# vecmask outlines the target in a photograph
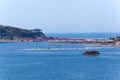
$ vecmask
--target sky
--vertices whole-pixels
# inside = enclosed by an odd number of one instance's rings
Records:
[[[43,32],[50,33],[59,33],[67,32],[65,33],[74,32],[120,32],[120,0],[0,0],[0,24],[12,26],[27,29],[31,29],[38,28],[43,30]]]

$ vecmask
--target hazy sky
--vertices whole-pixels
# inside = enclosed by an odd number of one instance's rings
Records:
[[[38,28],[39,28],[43,30],[43,32],[120,32],[120,0],[0,0],[0,24],[13,26],[27,29]]]

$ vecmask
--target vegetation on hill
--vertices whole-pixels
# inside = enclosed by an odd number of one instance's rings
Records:
[[[3,39],[8,39],[21,38],[36,38],[40,37],[44,38],[45,36],[41,29],[34,29],[30,30],[18,28],[9,26],[6,26],[0,25],[0,38]]]

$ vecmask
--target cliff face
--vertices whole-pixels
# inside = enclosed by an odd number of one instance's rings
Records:
[[[44,39],[45,36],[43,32],[42,33],[41,29],[36,29],[30,30],[18,28],[13,27],[9,26],[6,26],[0,25],[0,38],[3,39],[7,39],[20,38],[32,38],[43,37]]]

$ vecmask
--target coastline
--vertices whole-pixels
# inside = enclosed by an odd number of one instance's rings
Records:
[[[54,39],[56,40],[52,39],[49,39],[49,37],[47,41],[47,39],[40,38],[40,40],[38,39],[35,40],[30,38],[29,40],[27,37],[27,40],[19,39],[12,40],[8,39],[1,39],[0,42],[1,43],[16,42],[41,42],[45,41],[49,43],[56,44],[85,44],[89,45],[93,46],[91,45],[98,46],[104,46],[102,45],[107,46],[120,46],[120,41],[116,41],[107,39],[105,40],[106,39],[100,40],[96,39],[84,40],[67,40],[69,39],[65,40],[61,40],[60,38],[60,41],[58,37],[58,40]]]

